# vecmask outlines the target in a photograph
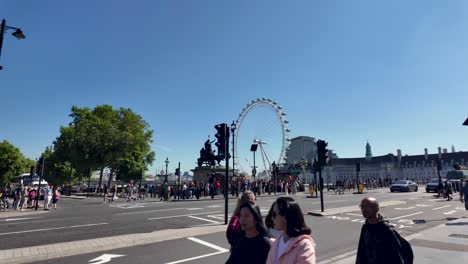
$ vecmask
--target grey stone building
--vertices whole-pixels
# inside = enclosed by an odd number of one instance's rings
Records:
[[[391,153],[383,156],[372,157],[369,143],[366,144],[366,157],[360,158],[345,158],[331,159],[328,165],[324,168],[323,177],[325,182],[333,182],[337,179],[356,179],[356,163],[361,163],[361,170],[358,177],[369,178],[383,178],[387,177],[401,179],[412,179],[417,180],[421,179],[434,178],[438,178],[437,169],[437,159],[441,159],[443,167],[440,175],[444,178],[448,170],[453,170],[453,164],[457,163],[464,166],[468,166],[468,152],[453,152],[451,153],[445,152],[439,147],[437,154],[428,154],[428,150],[425,148],[425,154],[421,155],[402,156],[401,150],[397,150],[397,156]]]

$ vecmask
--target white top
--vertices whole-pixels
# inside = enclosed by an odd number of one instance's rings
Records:
[[[282,235],[276,238],[279,240],[278,246],[277,257],[276,263],[279,263],[279,259],[280,257],[284,252],[288,245],[290,241],[290,238],[285,244],[284,240],[284,236]]]

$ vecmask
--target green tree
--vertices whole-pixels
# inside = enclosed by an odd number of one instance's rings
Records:
[[[0,143],[0,182],[3,184],[7,184],[11,182],[13,177],[25,172],[25,166],[26,167],[29,161],[24,157],[20,150],[10,143],[5,140]],[[28,168],[26,171],[30,171]]]

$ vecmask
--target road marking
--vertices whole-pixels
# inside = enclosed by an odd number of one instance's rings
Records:
[[[181,260],[165,263],[168,264],[175,264],[189,261],[193,260],[207,257],[224,253],[229,252],[229,250],[223,248],[213,244],[203,241],[193,237],[189,237],[188,239],[214,249],[218,251],[216,252],[199,256]]]
[[[408,210],[416,208],[417,207],[409,207],[405,208],[393,208],[396,210]]]
[[[430,207],[433,205],[419,204],[414,205],[417,207]]]
[[[186,210],[192,211],[193,210],[201,210],[204,208],[186,208]]]
[[[33,230],[29,230],[12,232],[0,233],[0,235],[19,234],[24,233],[28,233],[44,231],[55,230],[65,229],[72,228],[77,228],[93,226],[103,225],[107,225],[109,223],[96,223],[96,224],[78,225],[74,226],[70,226],[51,228],[39,229]]]
[[[4,221],[8,222],[11,221],[16,221],[25,220],[39,218],[43,218],[41,217],[29,217],[27,218],[11,218],[3,220]]]
[[[213,223],[220,224],[220,222],[211,220],[198,217],[190,215],[189,217],[188,215],[188,217],[196,219],[205,221]]]
[[[362,217],[362,214],[348,213],[345,214],[349,215]]]
[[[461,207],[457,207],[454,209],[459,210],[467,210],[465,208]]]
[[[327,202],[327,204],[334,203],[345,202],[350,200],[337,200],[335,201],[331,201]],[[311,202],[313,203],[309,203],[312,204],[320,204],[320,202]]]
[[[180,210],[187,209],[185,208],[171,208],[167,209],[160,209],[154,210],[138,211],[134,212],[120,213],[114,215],[123,215],[136,214],[141,213],[158,212],[167,211]]]
[[[452,205],[447,205],[445,206],[444,206],[432,209],[433,210],[437,210],[449,207]]]
[[[188,237],[189,240],[193,241],[206,246],[214,249],[221,252],[228,252],[229,250],[218,246],[202,240],[198,239],[194,237]]]
[[[410,216],[417,215],[422,213],[424,212],[418,212],[416,213],[415,213],[407,215],[397,217],[393,218],[388,219],[390,220],[395,220],[403,218]]]
[[[207,212],[192,214],[177,215],[173,216],[160,217],[152,218],[148,218],[148,220],[152,220],[165,219],[172,218],[183,217],[195,215],[209,214],[218,213],[222,212],[223,211],[216,211],[212,212]]]
[[[96,258],[89,261],[88,262],[88,263],[95,262],[91,264],[102,264],[110,262],[112,258],[122,257],[126,255],[107,254],[104,254]]]
[[[218,208],[224,206],[222,205],[211,205],[207,206],[207,208]]]
[[[458,211],[450,211],[448,212],[443,213],[447,215],[448,215],[456,213]]]

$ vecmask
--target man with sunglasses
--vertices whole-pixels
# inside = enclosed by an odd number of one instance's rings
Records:
[[[361,230],[360,238],[357,253],[356,264],[400,264],[405,263],[401,251],[401,241],[391,225],[383,217],[379,212],[379,203],[375,198],[369,197],[365,197],[361,202],[360,206],[362,214],[366,220]]]

